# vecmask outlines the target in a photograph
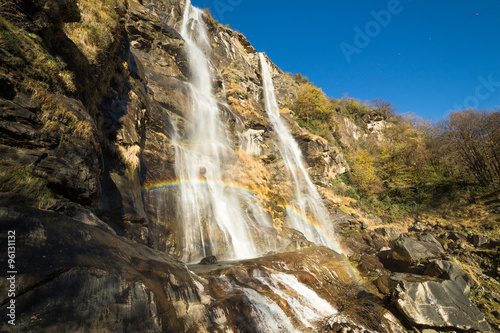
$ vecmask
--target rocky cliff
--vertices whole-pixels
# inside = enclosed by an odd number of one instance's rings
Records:
[[[420,281],[408,275],[392,276],[387,267],[407,274],[416,263],[404,256],[403,245],[411,242],[378,235],[364,226],[375,221],[342,213],[329,183],[349,168],[339,145],[353,143],[361,130],[345,119],[344,142],[336,145],[301,128],[286,106],[297,97],[299,87],[294,78],[280,70],[267,58],[281,115],[306,160],[308,173],[329,212],[336,233],[346,239],[343,255],[325,247],[311,247],[311,241],[287,224],[295,191],[278,146],[279,136],[271,125],[264,106],[263,81],[259,55],[243,35],[217,23],[208,15],[203,16],[211,48],[205,53],[216,78],[211,82],[227,143],[223,153],[222,181],[230,174],[231,186],[224,191],[242,187],[255,201],[242,208],[252,221],[270,221],[263,236],[257,233],[255,243],[263,258],[209,266],[188,266],[180,260],[190,251],[185,242],[178,202],[182,193],[179,185],[179,151],[191,145],[187,133],[195,121],[190,81],[193,76],[185,39],[180,33],[186,5],[184,0],[103,1],[99,6],[91,1],[25,0],[0,5],[1,52],[0,87],[0,213],[2,245],[12,230],[15,234],[15,283],[1,279],[2,290],[14,289],[15,297],[2,292],[0,300],[2,311],[12,313],[8,306],[15,300],[15,326],[2,320],[1,331],[53,331],[237,332],[339,331],[346,328],[361,331],[402,332],[411,326],[484,331],[491,328],[450,275]],[[413,246],[426,248],[421,257],[439,258],[443,255],[438,240],[426,238]],[[432,290],[438,312],[452,314],[432,317],[422,300],[421,288]],[[440,299],[450,298],[461,304],[457,312],[449,312],[449,304],[439,305]],[[367,280],[377,270],[377,284],[365,286],[353,263]],[[392,249],[391,257],[375,256]],[[1,262],[7,262],[7,252],[2,251]],[[200,180],[208,170],[199,169]],[[468,281],[465,271],[458,274]],[[326,237],[337,240],[333,232]],[[419,308],[419,317],[411,310]]]

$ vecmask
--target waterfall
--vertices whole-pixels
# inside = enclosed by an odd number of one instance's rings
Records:
[[[234,157],[226,131],[226,125],[220,116],[219,105],[212,88],[215,77],[208,55],[211,51],[210,40],[207,34],[202,11],[192,6],[189,0],[187,0],[180,32],[185,41],[185,48],[189,64],[190,80],[187,84],[192,102],[191,112],[188,116],[185,134],[178,134],[174,141],[176,157],[175,170],[180,183],[177,213],[181,225],[180,236],[182,243],[182,259],[187,262],[194,262],[206,256],[215,255],[221,259],[241,259],[255,257],[260,253],[254,242],[254,237],[262,237],[272,226],[257,198],[233,185],[230,176],[224,169]]]
[[[294,200],[291,204],[298,214],[289,214],[289,222],[291,227],[302,232],[307,239],[322,245],[328,246],[338,251],[338,247],[328,238],[334,236],[333,226],[328,212],[315,186],[310,179],[305,166],[299,146],[292,136],[289,129],[280,116],[279,109],[274,90],[274,86],[264,53],[259,53],[262,73],[264,95],[265,109],[272,125],[278,137],[278,148],[289,173],[294,183],[295,189],[295,196]],[[306,223],[302,217],[305,216],[309,217]]]

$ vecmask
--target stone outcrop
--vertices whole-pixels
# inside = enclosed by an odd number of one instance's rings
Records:
[[[460,287],[465,295],[469,295],[470,289],[474,284],[474,281],[471,276],[464,271],[461,267],[454,263],[447,261],[437,260],[430,263],[425,270],[424,274],[430,276],[453,281]]]
[[[418,281],[418,278],[412,277],[401,278],[392,291],[396,306],[398,309],[406,318],[413,325],[423,326],[446,329],[457,329],[472,332],[486,332],[491,331],[491,328],[485,319],[483,314],[478,310],[464,294],[459,286],[455,282],[450,280],[440,281]]]
[[[104,329],[112,331],[150,331],[154,332],[177,331],[206,332],[209,325],[204,303],[209,301],[201,280],[190,272],[184,264],[163,253],[115,235],[97,227],[82,223],[63,214],[26,207],[18,197],[2,194],[0,200],[1,235],[6,235],[8,230],[16,231],[16,314],[16,331],[59,331],[98,331]],[[4,293],[0,302],[2,311],[6,312],[8,294]],[[3,250],[0,261],[7,262],[7,252]],[[1,330],[9,331],[9,325],[3,320]],[[7,290],[6,279],[0,281],[2,290]]]
[[[395,241],[392,255],[394,259],[403,261],[409,264],[414,264],[423,259],[434,258],[442,256],[444,254],[444,250],[442,246],[435,238],[435,237],[429,234],[420,237],[420,240],[416,240],[412,237],[402,236]]]

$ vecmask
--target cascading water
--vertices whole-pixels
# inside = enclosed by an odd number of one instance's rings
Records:
[[[256,257],[260,251],[253,240],[254,236],[262,237],[272,227],[257,198],[231,185],[231,178],[223,168],[230,162],[233,155],[226,133],[225,123],[220,118],[218,102],[212,90],[214,75],[208,56],[211,50],[209,38],[207,34],[202,11],[192,6],[188,0],[184,12],[181,34],[185,41],[185,48],[188,58],[190,73],[190,81],[188,85],[192,102],[192,107],[184,137],[178,136],[174,142],[176,153],[175,171],[179,181],[178,218],[182,224],[182,259],[187,262],[194,262],[206,256],[213,255],[225,259],[239,259]]]
[[[251,274],[253,280],[250,286],[240,286],[233,278],[223,275],[217,276],[217,288],[231,296],[243,294],[250,305],[252,314],[249,319],[256,325],[256,332],[283,332],[289,333],[302,332],[306,329],[314,328],[326,318],[339,313],[329,302],[319,296],[316,291],[299,281],[295,275],[266,269],[255,269]]]
[[[288,128],[281,118],[274,90],[274,86],[264,53],[259,53],[263,82],[265,108],[271,123],[278,137],[278,148],[295,185],[295,200],[290,204],[300,213],[297,215],[311,217],[308,224],[294,214],[289,214],[289,219],[290,227],[301,231],[308,240],[327,246],[340,252],[337,245],[332,242],[328,237],[334,237],[333,226],[331,223],[329,214],[316,188],[310,179],[305,167],[300,149],[298,145],[292,136]]]

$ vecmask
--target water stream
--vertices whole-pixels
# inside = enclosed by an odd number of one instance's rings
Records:
[[[289,129],[281,117],[274,90],[274,86],[265,55],[262,53],[259,54],[262,73],[264,94],[265,108],[271,123],[278,137],[278,148],[295,187],[295,198],[291,204],[292,208],[299,214],[288,214],[289,226],[302,232],[307,239],[321,245],[328,246],[338,251],[338,248],[331,238],[334,234],[333,227],[329,214],[315,186],[312,182],[307,172],[300,148],[292,136]],[[305,216],[309,217],[307,223],[302,219]]]

